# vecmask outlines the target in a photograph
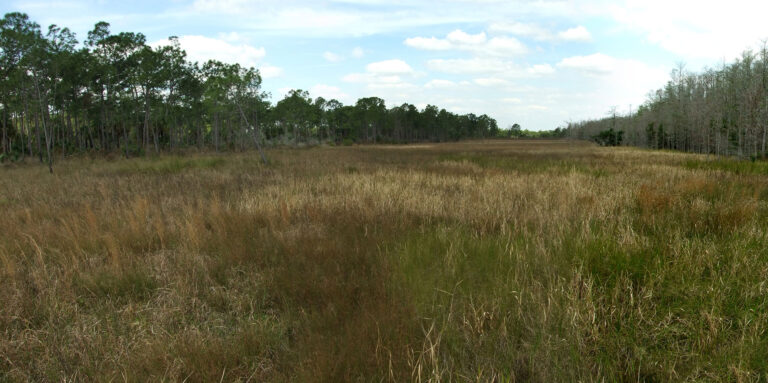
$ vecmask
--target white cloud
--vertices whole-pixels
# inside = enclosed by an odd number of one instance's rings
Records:
[[[245,67],[258,67],[258,63],[266,54],[266,50],[262,47],[255,47],[245,44],[233,44],[223,40],[197,35],[187,35],[178,37],[180,46],[186,51],[188,60],[202,63],[211,59],[217,60],[228,63],[237,63]],[[170,44],[169,40],[165,39],[150,44],[156,47]]]
[[[388,89],[408,87],[415,87],[403,79],[403,76],[412,77],[416,75],[415,71],[404,61],[397,59],[393,59],[370,63],[366,67],[366,73],[353,73],[343,76],[342,81],[350,83],[357,83],[366,85],[370,89]]]
[[[543,41],[552,39],[552,33],[536,24],[530,23],[512,22],[514,23],[494,23],[489,26],[489,31],[494,32],[508,33],[516,36],[529,37],[535,40]]]
[[[418,88],[414,85],[407,82],[385,83],[377,83],[376,82],[368,84],[368,88],[372,90],[385,90],[383,91],[392,90],[396,90],[400,91],[409,90],[414,90]],[[405,99],[409,98],[406,95]]]
[[[446,38],[442,39],[434,37],[418,37],[408,38],[404,41],[404,45],[414,48],[425,50],[433,50],[438,51],[453,50],[468,51],[480,55],[504,57],[519,55],[526,53],[527,49],[525,45],[513,37],[501,36],[488,39],[484,32],[477,34],[470,34],[458,29],[447,34]]]
[[[342,60],[343,58],[340,56],[334,53],[327,51],[323,53],[323,57],[326,61],[333,62],[338,62]]]
[[[248,0],[196,0],[193,4],[193,9],[198,10],[196,11],[207,13],[207,12],[224,13],[238,14],[248,9]]]
[[[304,0],[195,0],[186,2],[174,0],[178,5],[169,13],[170,17],[177,18],[181,15],[186,21],[193,17],[200,17],[201,24],[209,25],[210,20],[218,16],[226,16],[226,22],[241,29],[276,34],[288,34],[296,36],[357,36],[400,31],[421,27],[453,25],[478,25],[500,20],[516,20],[523,16],[527,19],[571,20],[591,15],[606,15],[606,9],[615,1],[603,0],[577,1],[551,0],[526,0],[509,2],[509,0],[450,0],[437,3],[426,0],[345,0],[318,1]]]
[[[234,32],[222,33],[218,35],[220,39],[225,41],[232,42],[238,42],[243,41],[243,37],[237,32],[232,31]]]
[[[392,10],[392,3],[361,7],[341,7],[336,1],[322,2],[303,0],[263,0],[259,1],[245,0],[195,0],[188,10],[188,15],[199,16],[227,16],[229,22],[241,28],[253,31],[264,31],[271,34],[287,34],[299,36],[359,36],[401,30],[408,27],[428,25],[442,25],[455,22],[467,16],[458,17],[459,13],[434,12],[434,5],[425,3],[409,5],[413,11]]]
[[[435,59],[427,61],[427,66],[430,70],[443,73],[462,75],[485,75],[489,77],[512,79],[543,76],[555,73],[555,68],[548,64],[538,64],[528,67],[517,64],[511,61],[495,58],[476,57],[469,59]]]
[[[346,75],[342,77],[342,81],[350,83],[357,83],[370,82],[373,77],[372,75],[365,73],[352,73]]]
[[[615,70],[619,63],[618,59],[599,53],[589,55],[587,56],[576,56],[565,58],[557,64],[558,67],[568,69],[572,69],[586,73],[598,75],[608,74]]]
[[[369,73],[381,75],[386,74],[394,74],[398,75],[407,74],[411,74],[415,72],[408,64],[401,60],[397,59],[393,59],[377,62],[371,63],[366,66],[366,71]]]
[[[403,81],[401,77],[397,75],[382,75],[374,73],[352,73],[342,77],[342,81],[352,83],[369,83],[392,84],[399,83]]]
[[[427,61],[427,67],[432,70],[445,73],[456,74],[472,74],[495,73],[502,72],[513,69],[510,64],[500,59],[473,58],[471,59],[435,59]]]
[[[570,42],[584,42],[591,41],[592,37],[587,28],[581,25],[564,30],[557,33],[554,33],[534,23],[528,23],[515,22],[511,23],[494,23],[489,26],[489,31],[511,34],[515,36],[526,37],[538,41],[546,41],[555,42],[559,41]]]
[[[279,67],[266,64],[257,66],[262,77],[266,79],[273,78],[281,77],[284,73],[283,69]]]
[[[447,41],[455,44],[464,45],[476,45],[481,44],[485,42],[487,38],[484,32],[477,34],[472,35],[457,29],[449,33],[446,37]]]
[[[478,78],[473,80],[475,84],[485,87],[493,87],[504,86],[509,84],[509,81],[499,78]]]
[[[338,87],[328,85],[324,84],[317,84],[309,89],[309,93],[314,97],[322,97],[328,100],[335,99],[339,101],[345,102],[351,99],[350,98],[349,95],[345,93]]]
[[[348,82],[369,82],[372,77],[370,74],[366,73],[351,73],[341,78],[341,81]]]
[[[259,25],[253,29],[268,29],[274,31],[336,30],[345,26],[361,24],[362,16],[353,12],[335,10],[328,7],[323,7],[311,2],[290,1],[292,2],[266,0],[262,1],[240,0],[195,0],[191,8],[194,13],[202,15],[227,15],[232,23],[241,22],[246,26],[249,22]]]
[[[442,89],[453,88],[457,86],[455,82],[447,80],[438,79],[434,79],[425,84],[425,88],[428,89]]]
[[[338,54],[333,52],[327,51],[323,53],[323,57],[326,61],[331,62],[340,62],[346,60],[351,57],[357,59],[364,57],[365,54],[363,49],[360,47],[355,47],[350,51],[348,55],[344,54]]]
[[[423,37],[415,37],[413,38],[407,38],[404,42],[405,45],[415,48],[425,50],[448,50],[452,49],[452,45],[449,41],[432,37],[427,38]]]
[[[586,56],[576,56],[564,59],[556,66],[566,72],[572,72],[567,76],[571,82],[581,89],[581,93],[570,90],[559,103],[581,108],[572,110],[572,117],[578,119],[599,117],[613,105],[617,105],[624,109],[631,104],[636,106],[645,101],[645,95],[651,90],[660,88],[667,82],[669,77],[667,68],[654,67],[637,60],[629,59],[619,59],[600,53]]]
[[[281,10],[277,15],[275,22],[279,25],[283,25],[286,27],[309,29],[315,29],[332,28],[359,22],[360,16],[347,12],[341,12],[330,10],[322,10],[315,8],[306,7],[304,8],[290,8]]]
[[[610,14],[618,23],[643,34],[649,42],[656,44],[664,49],[688,58],[718,59],[722,58],[731,59],[737,57],[742,51],[759,43],[761,39],[768,37],[768,31],[765,26],[765,16],[768,12],[768,2],[748,0],[710,1],[678,0],[674,1],[652,0],[626,0],[621,4],[616,4],[607,8]]]
[[[386,100],[391,105],[406,102],[414,102],[414,95],[418,94],[422,88],[409,81],[420,75],[414,69],[403,60],[394,59],[368,63],[365,73],[353,73],[343,76],[342,81],[355,85],[356,84],[362,86],[365,94],[380,97]]]
[[[503,98],[502,101],[506,103],[517,104],[519,104],[523,101],[519,98]]]
[[[537,64],[528,68],[528,72],[533,75],[544,75],[551,74],[555,72],[555,70],[551,65],[547,64]]]
[[[488,41],[487,45],[481,51],[490,55],[499,56],[512,56],[526,53],[527,49],[524,44],[512,37],[494,37]]]
[[[579,41],[584,42],[591,41],[592,37],[589,31],[585,27],[581,26],[577,26],[558,33],[558,37],[562,40],[567,41]]]

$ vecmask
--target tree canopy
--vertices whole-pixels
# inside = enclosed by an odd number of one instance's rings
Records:
[[[495,120],[486,115],[458,115],[432,105],[419,110],[410,103],[387,108],[383,99],[376,97],[361,98],[353,105],[344,105],[337,100],[314,99],[304,90],[293,90],[273,105],[268,94],[262,90],[262,78],[258,70],[215,60],[199,63],[189,61],[177,38],[171,37],[167,46],[151,47],[142,33],[124,32],[113,34],[107,22],[97,22],[81,44],[70,29],[51,24],[46,33],[24,13],[7,13],[0,21],[0,160],[34,156],[52,163],[54,153],[67,154],[89,151],[119,151],[126,156],[192,147],[220,150],[242,150],[259,144],[348,143],[400,143],[420,141],[443,141],[496,136],[499,130]]]
[[[702,153],[759,158],[768,156],[767,144],[768,140],[768,46],[764,45],[759,52],[747,51],[738,59],[717,69],[707,69],[699,73],[691,73],[681,64],[674,70],[666,86],[650,93],[646,102],[638,108],[636,112],[621,116],[613,115],[605,118],[569,124],[567,130],[570,137],[604,141],[611,129],[615,130],[615,134],[623,134],[623,142],[628,145],[659,149],[670,149]]]

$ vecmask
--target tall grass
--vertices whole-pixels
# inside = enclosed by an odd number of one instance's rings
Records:
[[[752,381],[768,379],[768,286],[766,181],[759,171],[713,171],[703,156],[595,146],[571,141],[504,142],[495,141],[432,145],[322,148],[271,151],[269,167],[252,154],[174,156],[114,161],[75,159],[62,162],[54,176],[32,163],[0,169],[0,381],[416,381],[648,381],[689,380]]]

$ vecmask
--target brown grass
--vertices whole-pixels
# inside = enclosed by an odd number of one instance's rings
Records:
[[[0,169],[0,381],[401,381],[603,381],[704,380],[743,381],[767,379],[768,337],[766,230],[766,180],[760,174],[737,174],[706,168],[704,156],[603,147],[569,141],[492,141],[426,145],[270,150],[271,165],[265,168],[254,153],[219,155],[206,154],[112,161],[76,159],[61,162],[53,176],[34,163]]]

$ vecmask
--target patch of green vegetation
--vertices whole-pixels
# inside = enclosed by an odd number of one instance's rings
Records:
[[[0,163],[11,162],[18,162],[20,157],[19,153],[15,151],[8,153],[0,153]]]
[[[592,277],[601,285],[612,286],[624,277],[636,284],[641,284],[644,280],[658,265],[658,261],[662,257],[660,248],[650,248],[634,249],[623,247],[613,238],[599,234],[589,240],[578,243],[568,242],[565,253],[570,253],[577,256],[584,265],[587,272]]]
[[[592,228],[590,236],[567,235],[561,243],[547,246],[549,253],[537,251],[532,237],[525,235],[479,235],[459,226],[437,226],[411,234],[395,248],[398,284],[412,301],[425,329],[425,338],[439,342],[436,352],[444,370],[463,376],[481,371],[491,371],[498,376],[542,378],[532,366],[539,357],[554,364],[555,376],[579,375],[580,368],[598,368],[607,376],[620,377],[624,380],[663,381],[669,379],[669,370],[692,376],[723,373],[733,367],[733,360],[742,360],[744,369],[764,375],[768,335],[750,340],[748,350],[738,335],[743,331],[752,332],[756,321],[764,317],[768,306],[768,298],[750,282],[761,278],[760,256],[765,250],[755,241],[743,242],[741,236],[677,238],[673,241],[667,236],[655,235],[633,244],[623,243],[604,226]],[[556,347],[549,336],[564,343]],[[537,323],[535,328],[525,327],[522,323]],[[686,355],[698,355],[698,359],[686,359]]]
[[[598,177],[605,176],[607,173],[605,169],[600,169],[572,160],[545,158],[537,159],[509,157],[504,157],[466,153],[460,154],[446,154],[438,156],[438,161],[470,162],[485,169],[498,169],[504,171],[513,171],[527,174],[542,173],[546,172],[560,174],[566,174],[574,171]]]
[[[188,169],[205,169],[218,168],[225,164],[225,159],[217,157],[186,158],[174,157],[158,157],[154,158],[130,161],[121,164],[116,171],[119,174],[173,174],[181,172]]]
[[[728,172],[741,175],[750,174],[759,174],[768,175],[768,161],[762,160],[741,160],[733,158],[719,158],[712,160],[688,160],[683,163],[683,167],[690,169],[715,170]]]
[[[442,227],[433,229],[412,235],[400,245],[398,252],[399,267],[406,284],[411,286],[417,301],[428,302],[437,291],[448,293],[455,290],[462,291],[470,291],[477,294],[483,294],[494,288],[494,278],[503,267],[499,263],[505,260],[498,255],[505,249],[498,238],[473,238],[467,230]]]
[[[422,323],[427,340],[439,343],[436,353],[442,364],[427,367],[446,373],[445,378],[458,378],[464,376],[474,376],[481,372],[498,376],[510,377],[511,381],[540,376],[533,361],[540,354],[558,352],[559,356],[548,355],[559,364],[553,365],[550,371],[576,371],[580,356],[567,347],[553,351],[535,334],[518,324],[543,314],[535,304],[536,293],[529,290],[533,284],[547,285],[556,280],[555,275],[570,269],[570,264],[566,259],[553,260],[535,256],[531,247],[525,244],[530,240],[520,236],[509,236],[498,234],[480,235],[460,226],[441,226],[411,234],[396,246],[397,283],[411,300]],[[567,336],[567,329],[561,326],[562,313],[552,313],[549,320],[543,317],[532,320],[549,329],[548,333]],[[527,344],[526,349],[518,348],[522,344]]]
[[[105,269],[84,276],[75,280],[75,286],[81,296],[90,296],[96,299],[104,299],[122,301],[142,301],[150,298],[153,293],[158,287],[157,281],[145,271],[134,269],[115,271]]]

